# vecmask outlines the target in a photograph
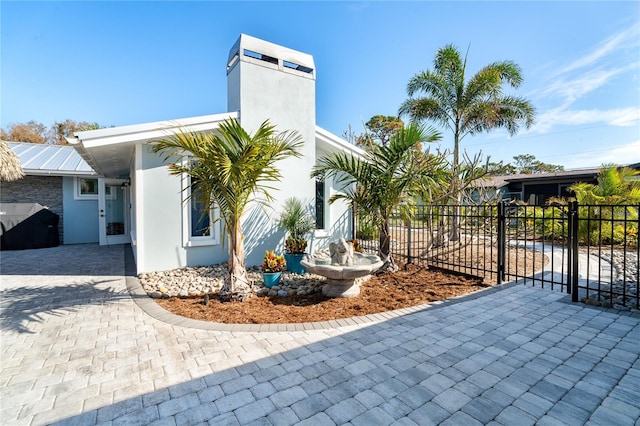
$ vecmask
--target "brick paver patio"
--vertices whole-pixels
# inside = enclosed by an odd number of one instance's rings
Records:
[[[547,424],[640,425],[640,315],[569,303],[566,295],[516,283],[444,303],[346,322],[281,326],[226,326],[181,319],[158,309],[131,277],[124,278],[126,246],[79,245],[18,252],[1,252],[0,421],[3,425],[82,424],[201,424],[404,425]]]

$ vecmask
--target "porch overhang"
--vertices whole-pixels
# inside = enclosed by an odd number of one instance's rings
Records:
[[[360,148],[348,142],[342,138],[316,125],[315,133],[316,143],[316,148],[327,153],[345,152],[350,153],[357,157],[361,157],[364,155],[364,151]]]
[[[239,117],[237,112],[200,116],[173,120],[153,122],[134,125],[123,126],[86,131],[75,132],[73,138],[67,138],[86,162],[97,172],[104,177],[113,178],[125,177],[129,175],[135,145],[142,143],[151,143],[156,140],[184,131],[212,131],[218,128],[221,122],[227,119]]]

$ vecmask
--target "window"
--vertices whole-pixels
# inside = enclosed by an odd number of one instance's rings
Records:
[[[211,245],[219,244],[220,226],[216,219],[219,217],[217,209],[209,209],[209,203],[202,199],[202,195],[198,193],[198,183],[189,187],[191,179],[187,174],[184,178],[185,189],[183,192],[183,245],[187,247]]]
[[[80,177],[74,179],[74,199],[79,200],[94,200],[98,198],[98,178],[78,178]]]
[[[316,180],[315,202],[315,206],[316,226],[317,229],[325,229],[325,181]]]
[[[244,49],[243,52],[245,56],[249,57],[277,65],[278,63],[278,59],[267,55],[256,52],[246,49]]]
[[[192,191],[190,200],[189,200],[191,212],[191,224],[190,237],[202,237],[210,235],[210,228],[211,224],[210,211],[208,208],[207,203],[202,200],[202,195],[198,190],[199,185],[197,181],[195,182],[192,181],[192,185],[191,189]]]
[[[287,68],[293,69],[299,71],[309,74],[313,74],[313,69],[308,67],[291,62],[283,60],[283,66]]]

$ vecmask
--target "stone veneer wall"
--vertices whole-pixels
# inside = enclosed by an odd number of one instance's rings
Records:
[[[60,216],[59,223],[59,228],[60,244],[63,244],[64,239],[63,218],[63,200],[62,177],[58,176],[25,176],[24,178],[11,182],[4,182],[0,183],[0,203],[39,203]]]

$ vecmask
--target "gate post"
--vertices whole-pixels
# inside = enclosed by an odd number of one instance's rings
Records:
[[[405,265],[405,270],[408,270],[408,264],[412,263],[411,252],[412,237],[411,226],[412,217],[408,215],[407,220],[407,261]]]
[[[568,208],[568,230],[567,263],[567,293],[572,294],[572,302],[578,302],[578,222],[578,201],[570,201]]]
[[[505,273],[506,269],[505,261],[506,257],[506,213],[505,215],[506,207],[505,202],[500,201],[497,206],[498,213],[497,217],[498,221],[497,228],[497,247],[498,251],[497,256],[498,269],[497,274],[497,284],[501,284],[506,277]]]
[[[351,237],[354,242],[357,238],[357,234],[356,227],[357,226],[356,217],[357,206],[355,202],[353,202],[351,208]]]

